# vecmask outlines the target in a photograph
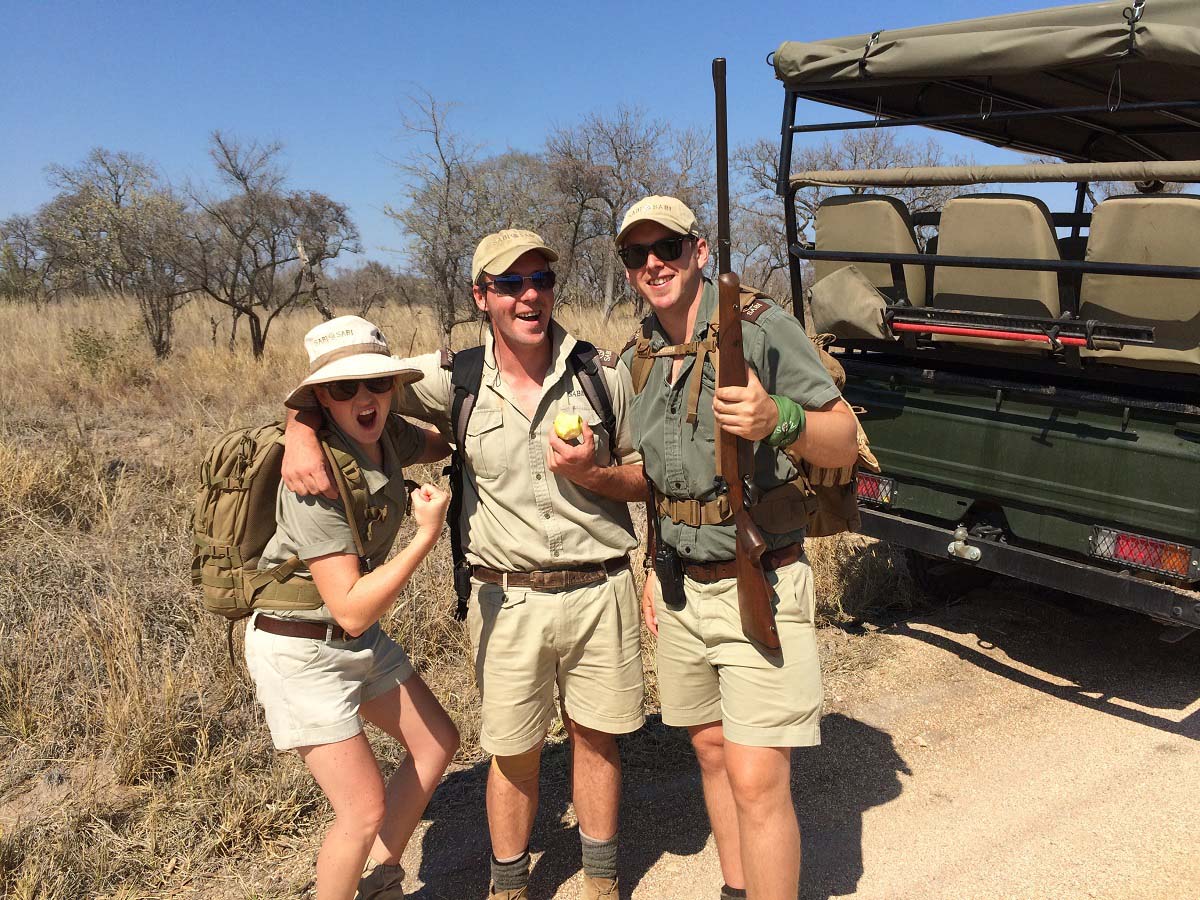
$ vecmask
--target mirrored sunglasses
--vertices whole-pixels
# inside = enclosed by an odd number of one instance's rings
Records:
[[[658,260],[664,262],[672,262],[680,258],[682,254],[684,243],[696,239],[692,235],[678,235],[659,239],[649,244],[628,244],[617,251],[625,267],[631,269],[635,269],[644,266],[651,251]]]
[[[343,380],[326,383],[326,389],[334,400],[341,401],[348,401],[357,395],[360,385],[365,386],[369,392],[376,394],[386,394],[391,390],[394,384],[394,376],[383,376],[372,378]]]
[[[499,294],[507,296],[519,296],[523,291],[526,280],[537,291],[547,290],[553,288],[556,282],[556,272],[549,270],[541,270],[528,275],[506,274],[495,276],[485,284],[491,287]]]

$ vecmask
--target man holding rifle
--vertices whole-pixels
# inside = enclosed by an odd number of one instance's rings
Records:
[[[799,321],[769,300],[743,291],[729,321],[718,322],[718,289],[703,275],[710,251],[691,210],[676,198],[651,196],[636,203],[625,216],[616,241],[628,280],[653,310],[622,355],[633,375],[632,428],[652,490],[653,571],[648,574],[642,609],[647,626],[658,638],[657,661],[663,722],[688,729],[701,769],[704,793],[725,882],[722,898],[795,899],[799,877],[800,843],[790,790],[790,748],[818,744],[822,694],[815,629],[813,577],[803,552],[805,498],[794,459],[833,469],[857,460],[857,425]],[[718,370],[738,367],[738,349],[744,354],[744,387],[718,386]],[[757,603],[767,625],[757,640],[747,636],[749,604]],[[741,328],[740,346],[729,348],[721,338]],[[743,466],[735,486],[718,474],[737,470],[739,458]],[[741,519],[730,500],[746,498]],[[744,596],[739,603],[739,566]]]

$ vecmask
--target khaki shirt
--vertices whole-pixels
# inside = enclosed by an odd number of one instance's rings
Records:
[[[635,444],[643,456],[646,473],[662,493],[675,498],[709,501],[716,497],[713,398],[716,387],[716,372],[711,359],[706,359],[703,373],[695,372],[695,356],[685,358],[675,385],[668,382],[673,359],[665,357],[656,359],[642,391],[633,400],[632,415]],[[786,396],[807,409],[818,408],[841,396],[798,319],[768,300],[768,308],[753,322],[743,320],[743,350],[747,361],[768,393]],[[661,537],[685,559],[705,562],[733,559],[736,551],[734,523],[691,526],[660,516]],[[753,483],[764,492],[796,479],[798,471],[783,453],[761,443],[755,443]],[[717,288],[706,279],[691,341],[704,339],[717,311]],[[685,422],[688,386],[695,377],[702,377],[696,424]],[[769,550],[797,542],[803,535],[803,527],[780,533],[762,532]],[[651,315],[651,346],[655,351],[671,343],[655,316]],[[635,348],[629,346],[621,357],[627,365],[631,364]]]
[[[358,554],[353,535],[341,499],[332,500],[320,495],[300,497],[286,487],[281,480],[277,494],[276,513],[277,530],[268,542],[258,565],[259,570],[270,568],[287,561],[294,555],[305,561],[335,553]],[[416,460],[423,451],[424,440],[419,429],[399,419],[398,439],[393,443],[387,431],[382,437],[382,466],[376,466],[366,457],[362,450],[327,418],[331,445],[350,453],[359,462],[369,494],[369,505],[386,509],[384,515],[373,527],[383,527],[391,531],[391,540],[370,542],[376,549],[368,558],[373,567],[382,565],[387,558],[407,505],[407,494],[402,466]],[[325,605],[315,610],[266,610],[272,616],[335,623],[334,618]],[[303,568],[294,577],[311,579],[311,574]]]
[[[539,404],[532,421],[523,413],[497,370],[491,331],[486,333],[481,389],[467,426],[462,521],[464,550],[470,563],[505,571],[535,571],[598,563],[627,554],[636,544],[627,503],[604,498],[548,470],[549,430],[558,412],[579,414],[595,433],[596,461],[601,467],[611,465],[609,438],[567,362],[576,340],[556,323],[551,324],[551,368],[545,379]],[[431,423],[450,441],[455,440],[450,419],[453,396],[451,372],[441,366],[441,353],[430,353],[403,361],[422,372],[423,379],[402,388],[397,411]],[[616,462],[623,464],[641,461],[633,446],[628,411],[632,390],[629,369],[620,362],[616,367],[600,366],[610,394],[616,422]]]

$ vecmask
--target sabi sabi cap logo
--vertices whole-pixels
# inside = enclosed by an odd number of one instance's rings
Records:
[[[548,262],[555,262],[559,256],[546,245],[540,235],[533,231],[521,229],[506,229],[487,236],[480,241],[473,256],[472,265],[472,282],[477,282],[482,271],[494,275],[502,274],[524,253],[535,250],[542,254]]]
[[[696,216],[689,207],[677,198],[664,196],[653,195],[636,202],[628,211],[624,217],[616,239],[619,245],[628,231],[643,221],[654,221],[679,234],[688,235],[698,235]]]

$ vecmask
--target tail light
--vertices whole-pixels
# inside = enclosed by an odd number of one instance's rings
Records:
[[[894,499],[896,483],[894,479],[868,473],[859,472],[856,477],[856,489],[858,500],[861,502],[877,504],[885,506],[891,505]]]
[[[1092,555],[1136,568],[1188,581],[1200,580],[1200,553],[1195,548],[1146,536],[1100,527],[1093,527],[1091,539]]]

